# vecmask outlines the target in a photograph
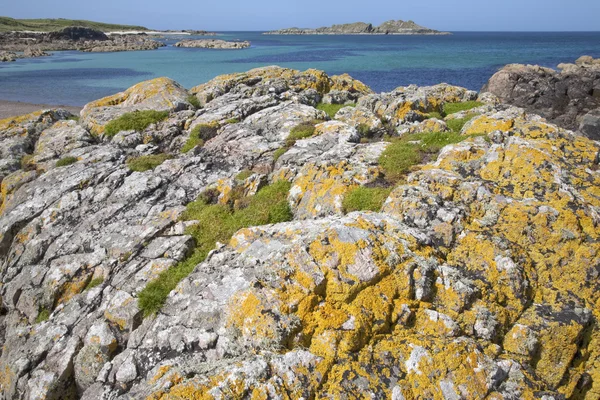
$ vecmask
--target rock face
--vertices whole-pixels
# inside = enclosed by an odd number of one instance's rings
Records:
[[[500,104],[488,96],[488,103],[469,112],[474,116],[461,130],[464,141],[444,147],[433,161],[415,168],[404,180],[394,184],[380,212],[357,211],[346,215],[342,203],[351,189],[377,187],[386,177],[377,160],[391,144],[377,139],[361,143],[360,124],[392,124],[398,133],[410,125],[415,133],[440,128],[446,121],[426,119],[427,113],[442,110],[444,103],[475,99],[477,93],[447,85],[399,88],[391,93],[375,94],[348,76],[333,78],[318,70],[298,71],[269,66],[239,74],[224,75],[190,90],[204,105],[196,111],[185,100],[188,92],[166,78],[141,83],[124,92],[89,104],[78,122],[55,110],[0,122],[1,159],[30,155],[27,169],[13,164],[1,181],[0,236],[0,394],[7,399],[379,398],[406,399],[597,399],[600,395],[600,247],[599,144],[518,108]],[[295,218],[288,222],[242,229],[220,245],[172,290],[159,314],[144,318],[138,299],[141,290],[164,271],[184,260],[196,244],[185,228],[199,221],[179,220],[187,205],[203,193],[213,193],[220,203],[239,185],[251,196],[263,183],[289,181],[288,202]],[[170,110],[170,117],[141,131],[123,131],[111,138],[99,136],[105,123],[133,109]],[[325,95],[344,88],[356,90],[357,106],[342,108],[334,120],[314,107]],[[150,171],[132,172],[126,164],[131,157],[169,151],[173,157]],[[203,145],[184,153],[179,151],[196,126],[215,127]],[[313,136],[289,142],[290,131],[299,124],[315,123]],[[56,163],[69,156],[69,164]]]
[[[98,41],[104,41],[109,40],[108,36],[101,31],[96,30],[88,28],[75,26],[73,27],[67,27],[62,30],[48,33],[46,37],[51,40],[83,41],[91,40]]]
[[[291,28],[266,32],[263,34],[272,35],[343,35],[366,34],[393,35],[448,35],[448,32],[442,32],[420,26],[412,21],[390,20],[376,27],[369,23],[360,22],[354,23],[334,25],[330,27],[323,27],[315,29]]]
[[[600,61],[584,55],[573,64],[560,64],[557,71],[547,68],[536,66],[515,64],[506,66],[494,75],[483,88],[481,92],[489,92],[497,96],[504,102],[518,106],[539,114],[562,127],[574,130],[578,128],[583,116],[594,109],[600,107]]]
[[[203,39],[199,40],[184,40],[179,42],[175,44],[175,47],[192,48],[198,48],[221,49],[241,49],[250,47],[251,43],[248,41],[228,41],[216,39]]]
[[[29,52],[35,49],[33,54],[25,57],[45,55],[44,51],[78,50],[88,52],[105,52],[120,51],[153,50],[166,45],[164,43],[148,38],[145,34],[137,35],[118,35],[108,36],[100,31],[82,27],[68,27],[59,31],[46,33],[26,32],[12,32],[0,33],[0,49],[11,51],[20,51]]]

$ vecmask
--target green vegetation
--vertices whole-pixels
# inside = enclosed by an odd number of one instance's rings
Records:
[[[411,169],[413,166],[424,163],[436,156],[439,151],[446,145],[460,142],[472,136],[464,136],[456,132],[432,132],[409,135],[396,139],[392,139],[392,142],[381,155],[379,159],[380,166],[383,168],[387,180],[393,183],[400,181]]]
[[[464,126],[464,125],[479,114],[470,113],[463,117],[464,118],[449,119],[445,121],[449,129],[454,132],[460,132]]]
[[[202,108],[202,107],[198,98],[194,95],[189,95],[191,96],[188,96],[187,100],[194,108],[198,109]]]
[[[102,277],[99,277],[92,279],[87,285],[84,290],[85,291],[89,290],[100,285],[104,282],[104,278]]]
[[[71,116],[66,119],[70,121],[75,121],[77,122],[81,119],[79,118],[81,117],[74,115]]]
[[[253,173],[252,171],[248,169],[245,169],[236,175],[235,179],[239,181],[243,181],[253,175]]]
[[[355,104],[331,104],[319,103],[316,108],[327,113],[331,119],[333,119],[339,110],[345,107],[354,107],[357,105]]]
[[[186,153],[198,146],[203,146],[205,142],[216,136],[218,130],[218,126],[214,125],[204,124],[200,124],[193,128],[188,139],[182,148],[180,152]]]
[[[483,103],[476,101],[465,101],[467,102],[447,103],[444,104],[443,111],[446,116],[452,114],[457,113],[462,111],[466,111],[483,105]]]
[[[277,162],[278,159],[290,149],[287,147],[283,147],[276,150],[273,155],[274,161],[275,162]]]
[[[124,31],[128,30],[143,31],[149,30],[142,26],[138,26],[111,24],[84,20],[56,19],[15,19],[8,17],[0,17],[0,32],[13,31],[52,31],[59,30],[71,26],[80,26],[105,31]]]
[[[75,157],[70,156],[66,156],[57,161],[55,165],[57,167],[67,166],[73,164],[77,162],[79,160]]]
[[[236,118],[232,118],[227,120],[224,122],[227,124],[235,124],[240,122],[240,119]]]
[[[148,155],[131,158],[127,160],[127,164],[131,171],[142,172],[154,169],[168,159],[172,158],[172,156],[168,154],[162,153],[160,154],[152,155]]]
[[[50,310],[49,310],[46,308],[41,308],[39,311],[38,315],[36,318],[35,323],[38,324],[40,323],[48,320],[50,315]]]
[[[354,211],[373,211],[377,212],[381,210],[382,205],[389,195],[392,189],[391,187],[375,187],[371,188],[367,187],[357,187],[357,188],[350,190],[346,195],[343,201],[343,206],[344,212],[348,213]]]
[[[314,135],[316,129],[315,125],[321,121],[314,121],[310,122],[302,123],[292,128],[286,140],[286,145],[288,148],[293,146],[297,140],[305,139]]]
[[[255,196],[247,198],[246,208],[234,210],[230,205],[212,204],[211,201],[215,199],[215,193],[205,193],[196,200],[188,205],[182,217],[183,220],[195,220],[199,223],[187,229],[186,233],[194,238],[196,246],[188,258],[169,269],[161,273],[157,279],[149,283],[139,294],[139,306],[145,317],[154,314],[160,310],[170,292],[176,287],[178,283],[192,272],[196,265],[203,261],[215,246],[216,242],[226,243],[237,230],[247,227],[290,221],[293,217],[287,201],[287,197],[291,184],[285,181],[279,181],[261,189]]]
[[[150,125],[164,120],[169,116],[169,112],[167,111],[143,110],[145,111],[136,111],[124,114],[118,118],[109,122],[105,127],[105,136],[112,137],[121,131],[134,130],[140,132],[144,130]]]
[[[443,120],[444,118],[444,117],[440,112],[434,111],[435,112],[431,112],[425,117],[428,119],[436,119]]]

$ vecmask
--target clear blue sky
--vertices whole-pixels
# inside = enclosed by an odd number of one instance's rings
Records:
[[[77,0],[1,0],[0,14],[16,18],[60,18],[87,19],[105,22],[141,25],[156,29],[256,30],[275,29],[294,26],[305,27],[317,27],[340,23],[362,21],[377,24],[390,19],[411,19],[420,24],[434,29],[456,31],[600,31],[600,0],[409,0],[244,0],[103,0],[99,1]]]

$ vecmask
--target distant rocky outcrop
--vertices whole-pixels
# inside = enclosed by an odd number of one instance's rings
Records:
[[[190,48],[197,48],[220,49],[242,49],[250,47],[251,43],[248,41],[228,41],[216,39],[201,39],[197,40],[184,40],[179,42],[175,44],[175,47]]]
[[[330,27],[323,27],[315,29],[295,28],[290,28],[266,32],[263,34],[272,35],[352,35],[357,34],[402,35],[448,35],[448,32],[442,32],[421,26],[412,21],[394,20],[390,20],[376,27],[369,23],[360,22],[354,23],[334,25]]]
[[[486,85],[482,88],[482,92],[489,92],[500,98],[503,102],[521,107],[541,115],[564,128],[576,130],[583,121],[583,116],[590,112],[598,114],[594,110],[600,107],[600,60],[585,55],[572,64],[558,64],[558,70],[532,65],[512,64],[504,67],[490,78]],[[586,119],[584,131],[591,135],[590,125],[591,117]]]
[[[188,90],[169,78],[156,78],[86,105],[78,122],[65,110],[47,110],[0,121],[0,399],[362,399],[599,399],[600,393],[600,231],[599,160],[600,144],[487,94],[445,84],[399,87],[388,93],[376,93],[349,75],[330,76],[316,69],[301,71],[272,66],[221,76]],[[108,133],[107,125],[141,116],[158,111],[164,118]],[[373,193],[383,193],[379,206],[347,209],[345,202],[358,192],[367,202]],[[331,117],[321,109],[326,98],[332,103],[352,103]],[[249,224],[248,210],[269,218],[284,215],[274,223]],[[416,157],[403,176],[392,180],[388,170]],[[142,170],[131,168],[132,159],[162,160]],[[282,189],[282,202],[271,202],[275,186]],[[142,298],[150,299],[157,314],[148,313]],[[209,245],[199,259],[195,255],[207,240]],[[248,206],[256,199],[263,199],[262,208]],[[444,115],[450,107],[463,110]]]
[[[104,32],[98,30],[82,27],[74,26],[72,27],[68,27],[58,31],[53,32],[49,32],[45,37],[50,41],[60,40],[71,41],[87,41],[91,40],[96,41],[105,41],[110,39]]]
[[[120,51],[153,50],[166,45],[161,42],[150,39],[145,34],[115,35],[108,36],[101,31],[83,27],[68,27],[59,31],[44,33],[20,32],[12,32],[0,33],[0,49],[13,52],[27,52],[32,56],[44,55],[44,51],[77,50],[88,52],[105,52]]]
[[[39,57],[48,56],[49,54],[37,48],[26,47],[22,54],[18,54],[13,52],[0,51],[0,62],[12,62],[18,59],[27,58],[32,58]]]

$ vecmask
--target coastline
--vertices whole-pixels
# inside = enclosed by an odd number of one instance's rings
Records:
[[[26,114],[40,110],[51,109],[55,109],[59,108],[68,110],[75,114],[79,114],[83,107],[70,106],[58,105],[38,104],[14,101],[4,100],[0,100],[0,120],[3,119],[17,116]]]

